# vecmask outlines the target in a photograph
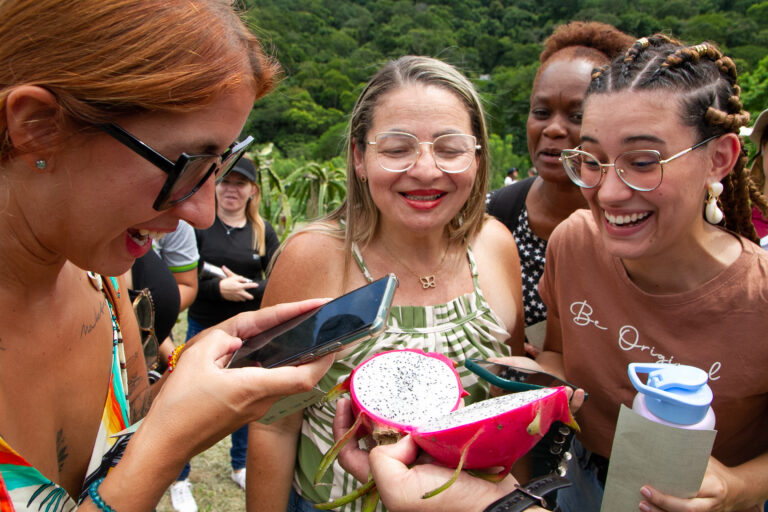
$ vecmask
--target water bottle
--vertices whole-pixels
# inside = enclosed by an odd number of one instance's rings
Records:
[[[638,392],[633,401],[632,409],[643,417],[665,425],[687,429],[702,430],[714,429],[715,415],[711,407],[713,395],[711,388],[707,385],[708,374],[701,369],[691,366],[662,363],[629,363],[628,370],[630,381]],[[647,382],[643,383],[639,377],[639,373],[648,374]]]
[[[637,510],[638,503],[644,499],[640,492],[642,486],[649,485],[665,493],[682,498],[694,497],[699,490],[706,470],[716,433],[714,429],[715,415],[711,407],[713,393],[708,384],[708,374],[699,368],[663,363],[631,363],[628,367],[629,379],[638,392],[634,399],[631,410],[623,404],[620,408],[603,498],[601,512],[613,512],[617,510]],[[639,374],[648,374],[646,382],[641,381]]]

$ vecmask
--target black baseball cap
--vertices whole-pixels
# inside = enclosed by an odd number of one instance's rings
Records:
[[[232,168],[230,172],[235,172],[239,173],[254,183],[256,180],[256,169],[254,165],[251,161],[244,157],[241,157],[238,161]]]

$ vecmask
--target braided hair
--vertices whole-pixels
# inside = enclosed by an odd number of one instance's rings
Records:
[[[749,122],[749,115],[743,108],[740,98],[736,67],[732,59],[726,56],[714,45],[707,42],[692,46],[687,46],[663,34],[657,34],[650,37],[638,39],[623,55],[616,58],[608,65],[593,72],[592,79],[587,95],[626,90],[674,90],[681,93],[682,122],[695,128],[701,140],[729,133],[736,133]],[[731,172],[722,179],[723,192],[718,201],[725,215],[724,227],[758,243],[757,234],[751,220],[751,204],[757,205],[764,214],[768,215],[768,202],[753,182],[746,167],[747,154],[742,142],[740,156]]]

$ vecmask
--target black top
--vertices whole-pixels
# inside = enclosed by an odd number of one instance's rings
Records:
[[[189,317],[206,327],[210,327],[242,312],[259,309],[266,284],[265,272],[269,262],[279,245],[278,237],[270,224],[265,221],[265,237],[266,253],[264,257],[260,257],[258,249],[251,249],[253,232],[250,222],[240,228],[234,228],[227,226],[217,217],[213,225],[205,230],[195,230],[200,259],[199,270],[199,289],[195,300],[189,309]],[[218,267],[225,266],[234,272],[258,283],[260,287],[247,290],[255,299],[241,302],[228,301],[221,296],[219,285],[221,279],[203,272],[203,267],[206,262]]]
[[[171,271],[154,250],[150,250],[147,254],[135,260],[131,270],[132,276],[133,290],[140,290],[147,287],[150,291],[155,312],[155,333],[160,343],[170,334],[180,311],[180,297],[178,285]],[[131,300],[135,295],[131,293]]]
[[[525,203],[527,196],[535,177],[530,177],[494,191],[488,194],[486,208],[489,214],[495,217],[504,224],[514,236],[517,246],[520,260],[523,290],[523,301],[526,326],[530,326],[546,319],[546,307],[538,292],[538,284],[544,270],[547,241],[538,237],[530,228]]]

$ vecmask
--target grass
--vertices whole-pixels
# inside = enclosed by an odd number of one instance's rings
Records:
[[[192,459],[189,479],[192,484],[192,491],[200,512],[210,512],[241,511],[245,510],[245,492],[230,479],[231,469],[229,451],[231,444],[230,437],[228,436],[217,444]],[[186,312],[182,312],[173,330],[174,340],[184,340],[186,332]],[[174,512],[170,499],[170,495],[167,490],[156,508],[157,512]]]

